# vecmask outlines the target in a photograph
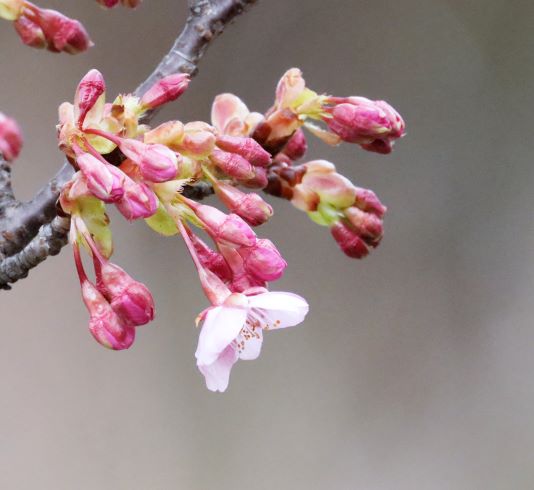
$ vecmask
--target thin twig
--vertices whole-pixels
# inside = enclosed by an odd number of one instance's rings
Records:
[[[16,200],[11,189],[10,169],[2,159],[0,165],[0,289],[9,289],[9,284],[27,276],[30,269],[36,266],[50,255],[56,255],[67,241],[68,227],[68,218],[58,217],[56,204],[61,188],[73,175],[72,167],[66,162],[55,176],[37,194],[30,202],[22,203]],[[189,73],[193,77],[197,72],[197,64],[213,40],[224,31],[225,27],[257,0],[189,0],[189,14],[184,28],[171,49],[152,73],[134,92],[140,96],[157,81],[168,75],[179,72]],[[212,189],[207,186],[192,186],[185,191],[190,195],[199,198],[212,193]],[[143,122],[148,123],[155,113],[150,113],[144,117]]]

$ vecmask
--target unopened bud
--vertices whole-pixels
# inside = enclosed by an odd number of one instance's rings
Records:
[[[222,171],[229,176],[239,180],[247,180],[252,179],[255,175],[254,167],[244,158],[240,155],[219,150],[214,150],[210,156],[211,161]]]
[[[333,237],[336,241],[343,252],[348,256],[352,258],[362,258],[369,254],[369,250],[366,244],[350,226],[350,225],[341,220],[331,226],[330,230]]]
[[[83,153],[76,156],[76,161],[82,173],[86,179],[88,189],[94,196],[107,203],[116,202],[122,198],[124,194],[124,184],[125,176],[119,169],[111,165],[106,164],[89,153]]]
[[[158,207],[157,198],[153,191],[144,183],[135,183],[131,178],[126,178],[124,184],[124,194],[122,199],[115,203],[118,209],[125,218],[131,221],[141,218],[147,218],[156,213]]]
[[[387,207],[382,204],[379,199],[373,191],[368,189],[360,188],[356,188],[356,194],[354,204],[356,207],[364,211],[374,214],[379,217],[382,218],[387,210]]]
[[[228,215],[211,206],[198,204],[194,204],[193,210],[198,218],[205,224],[216,241],[222,241],[237,245],[248,246],[252,246],[256,241],[256,236],[254,232],[246,222],[236,214],[232,214]]]
[[[283,152],[290,160],[294,161],[299,159],[303,157],[307,150],[307,143],[305,135],[302,129],[298,129],[289,140],[283,148]]]
[[[377,216],[377,215],[365,212],[353,206],[346,209],[344,213],[357,234],[367,243],[372,246],[377,246],[379,243],[383,235],[383,220]]]
[[[263,149],[261,145],[252,138],[245,137],[227,136],[223,135],[218,137],[216,142],[218,147],[226,152],[235,153],[241,156],[249,162],[252,166],[267,167],[271,162],[271,156],[267,151]]]
[[[59,52],[63,51],[71,54],[75,54],[84,51],[93,45],[83,25],[77,20],[71,19],[56,11],[48,9],[42,9],[33,5],[27,6],[23,14],[39,25],[43,32],[47,42],[47,49],[54,52]]]
[[[173,179],[176,175],[178,171],[178,159],[176,153],[161,144],[146,144],[140,141],[132,139],[122,139],[119,145],[120,149],[124,154],[128,158],[137,164],[142,175],[146,179],[152,182],[164,182]]]
[[[15,120],[6,116],[0,112],[0,155],[7,161],[13,161],[19,154],[23,144],[21,131]]]
[[[394,139],[400,138],[404,133],[404,122],[401,117],[390,105],[383,101],[372,101],[363,97],[351,97],[343,99],[330,98],[330,101],[337,104],[328,110],[330,118],[324,118],[331,130],[346,142],[359,144],[367,150],[382,153],[390,153]]]
[[[40,49],[44,48],[48,45],[44,34],[41,28],[33,21],[21,15],[14,23],[14,27],[17,33],[24,44],[28,46]]]
[[[223,281],[229,281],[232,277],[232,272],[223,256],[213,250],[194,234],[190,233],[189,235],[197,254],[198,258],[204,267],[211,271]]]
[[[98,276],[99,281],[98,284],[100,290],[109,300],[114,311],[129,325],[137,326],[144,325],[154,319],[154,303],[152,295],[145,285],[135,280],[130,276],[120,267],[109,262],[105,262],[101,266]]]
[[[267,239],[258,239],[253,247],[241,247],[238,251],[243,259],[245,270],[257,279],[261,281],[273,281],[278,279],[282,276],[287,264],[273,243]]]
[[[263,224],[272,216],[273,212],[272,207],[268,204],[256,193],[245,193],[233,186],[219,182],[213,186],[216,192],[219,197],[232,213],[236,214],[245,220],[250,226],[257,226]]]
[[[105,347],[115,350],[121,350],[129,348],[132,345],[135,338],[135,328],[124,324],[106,299],[93,284],[86,280],[82,284],[82,298],[90,314],[89,329],[95,340]]]
[[[268,184],[268,178],[267,169],[262,167],[253,167],[254,176],[249,179],[240,181],[240,184],[247,188],[258,189],[264,189]]]
[[[165,77],[157,82],[145,93],[141,99],[141,104],[148,108],[153,109],[176,99],[185,92],[189,84],[190,79],[188,74],[178,73]]]
[[[106,88],[104,79],[101,73],[97,69],[92,69],[84,76],[78,85],[75,95],[74,102],[74,115],[77,125],[81,128],[87,114],[93,107],[96,103],[99,97],[104,93]]]
[[[303,177],[301,186],[306,186],[315,192],[319,197],[321,201],[329,204],[339,209],[343,209],[351,206],[354,202],[356,194],[356,188],[348,179],[337,173],[323,173],[307,172]]]

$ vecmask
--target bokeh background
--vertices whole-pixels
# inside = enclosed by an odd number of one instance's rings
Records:
[[[265,110],[270,104],[277,79],[289,66],[301,67],[311,88],[339,95],[357,94],[389,100],[406,119],[408,134],[388,157],[366,153],[351,144],[332,149],[313,141],[308,158],[329,158],[358,185],[373,188],[389,207],[384,243],[365,261],[351,261],[341,254],[328,234],[287,203],[271,199],[277,215],[259,231],[277,244],[291,265],[276,289],[296,291],[310,300],[311,313],[302,327],[268,334],[260,360],[236,365],[227,394],[208,393],[193,361],[197,332],[192,321],[205,304],[191,261],[179,240],[159,238],[140,223],[129,225],[113,214],[117,262],[151,287],[157,302],[157,320],[141,330],[132,350],[115,354],[100,347],[90,337],[69,248],[47,261],[11,291],[0,293],[0,489],[102,490],[232,489],[335,490],[531,490],[534,486],[534,193],[532,108],[534,99],[534,3],[520,0],[328,0],[263,0],[224,34],[208,51],[186,96],[165,109],[158,118],[208,119],[212,97],[227,90],[240,94],[252,109]],[[8,22],[0,25],[1,110],[17,118],[24,128],[27,143],[14,171],[17,194],[27,199],[54,173],[62,161],[55,142],[56,106],[72,98],[77,82],[90,67],[104,72],[110,94],[132,90],[150,71],[175,38],[186,16],[185,0],[148,0],[136,11],[103,11],[92,1],[43,0],[39,3],[83,20],[98,46],[77,57],[39,52],[21,45]]]

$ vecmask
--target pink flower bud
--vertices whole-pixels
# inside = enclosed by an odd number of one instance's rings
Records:
[[[292,161],[298,160],[304,156],[307,150],[307,143],[305,135],[302,129],[298,129],[289,140],[283,149],[283,153]]]
[[[92,69],[84,76],[78,85],[75,95],[74,102],[74,117],[79,128],[81,128],[87,114],[93,107],[96,103],[99,97],[104,93],[106,88],[104,79],[101,73],[97,69]]]
[[[106,299],[93,284],[86,280],[82,282],[82,298],[90,314],[89,329],[95,340],[105,347],[115,350],[121,350],[129,348],[132,345],[135,338],[135,328],[125,325],[114,311]]]
[[[106,164],[89,153],[82,153],[76,156],[76,161],[81,171],[86,179],[88,189],[97,198],[107,203],[116,202],[122,198],[124,194],[124,184],[125,176],[119,169],[111,165]]]
[[[332,98],[328,100],[337,104],[328,110],[332,118],[324,118],[330,129],[345,141],[362,145],[365,149],[381,153],[390,153],[394,139],[400,138],[404,133],[404,122],[401,117],[390,105],[383,101],[374,101],[361,97],[351,97],[343,99]]]
[[[222,241],[237,245],[248,246],[252,246],[256,241],[256,236],[254,232],[244,220],[235,214],[228,215],[211,206],[198,204],[194,204],[192,207],[197,217],[205,224],[213,238],[217,241]]]
[[[235,187],[230,185],[218,182],[214,187],[216,192],[219,197],[232,213],[236,214],[245,220],[250,226],[257,226],[263,224],[272,216],[273,212],[272,207],[268,204],[256,193],[244,193]]]
[[[124,185],[124,194],[122,199],[115,203],[117,208],[125,218],[131,221],[141,218],[147,218],[153,215],[157,210],[158,205],[156,196],[152,190],[144,183],[137,183],[129,178],[125,178]]]
[[[363,211],[374,214],[380,218],[382,218],[387,210],[387,207],[382,204],[376,195],[372,190],[360,188],[356,188],[356,193],[354,205]]]
[[[115,6],[119,3],[119,0],[97,0],[98,3],[103,6],[107,8],[111,8]]]
[[[383,220],[374,214],[368,213],[355,207],[350,207],[345,210],[344,213],[356,233],[369,245],[374,246],[378,245],[383,235]]]
[[[23,143],[21,131],[15,120],[6,116],[0,112],[0,155],[7,161],[13,161],[19,154]]]
[[[245,270],[258,280],[267,282],[277,280],[282,276],[287,264],[273,243],[267,239],[258,239],[253,247],[242,247],[237,250],[243,259]]]
[[[22,13],[24,6],[24,0],[0,0],[0,18],[11,21],[18,19]]]
[[[189,236],[197,254],[198,258],[203,266],[219,277],[223,281],[229,281],[232,277],[232,272],[223,256],[213,250],[194,234],[189,232]]]
[[[27,4],[23,14],[41,27],[47,42],[47,49],[54,52],[59,52],[63,51],[71,54],[75,54],[84,51],[93,45],[84,27],[78,20],[71,19],[56,11],[48,9],[42,9],[32,4]]]
[[[146,144],[140,141],[132,139],[122,139],[119,145],[120,149],[124,154],[128,158],[137,164],[143,177],[152,182],[164,182],[172,179],[177,176],[178,168],[178,159],[176,153],[164,146],[159,144]]]
[[[126,324],[136,326],[144,325],[154,319],[154,303],[152,295],[145,285],[135,280],[124,271],[123,269],[116,265],[106,261],[100,267],[98,273],[98,288],[111,303],[112,308],[115,312]]]
[[[218,147],[224,151],[240,155],[252,165],[260,167],[267,167],[271,162],[271,156],[267,151],[263,149],[261,145],[253,139],[247,137],[225,136],[224,135],[218,137],[216,142]]]
[[[211,161],[222,171],[229,176],[239,180],[247,180],[252,179],[255,175],[254,169],[248,161],[240,155],[219,150],[214,150],[210,156]]]
[[[145,93],[141,99],[141,104],[148,108],[153,109],[176,99],[184,93],[188,86],[190,79],[189,75],[181,73],[177,73],[163,78],[157,82]]]
[[[330,229],[332,235],[343,252],[348,256],[352,258],[362,258],[368,255],[369,251],[368,247],[365,243],[351,227],[342,220],[334,223]]]
[[[249,179],[240,181],[240,184],[247,188],[260,189],[264,189],[268,184],[268,178],[267,169],[262,167],[253,167],[254,176]]]
[[[22,16],[14,22],[14,27],[17,33],[24,44],[39,49],[45,48],[47,44],[43,31],[38,25],[31,20],[23,16]]]

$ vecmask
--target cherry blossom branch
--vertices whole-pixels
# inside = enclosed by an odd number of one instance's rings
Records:
[[[56,204],[61,188],[73,175],[72,167],[66,162],[53,178],[43,187],[31,201],[23,203],[15,199],[11,186],[11,172],[7,163],[0,159],[0,289],[9,289],[9,284],[27,276],[30,270],[51,255],[56,255],[67,241],[68,227],[68,218],[58,216]],[[225,27],[229,24],[250,5],[254,4],[257,0],[188,0],[189,14],[184,28],[171,49],[152,73],[135,91],[135,95],[141,95],[157,81],[170,74],[180,72],[190,73],[193,77],[197,72],[197,64],[213,40],[224,31]],[[186,188],[186,195],[197,199],[212,193],[211,187],[204,185]],[[143,122],[147,122],[155,115],[153,111],[146,115]]]

